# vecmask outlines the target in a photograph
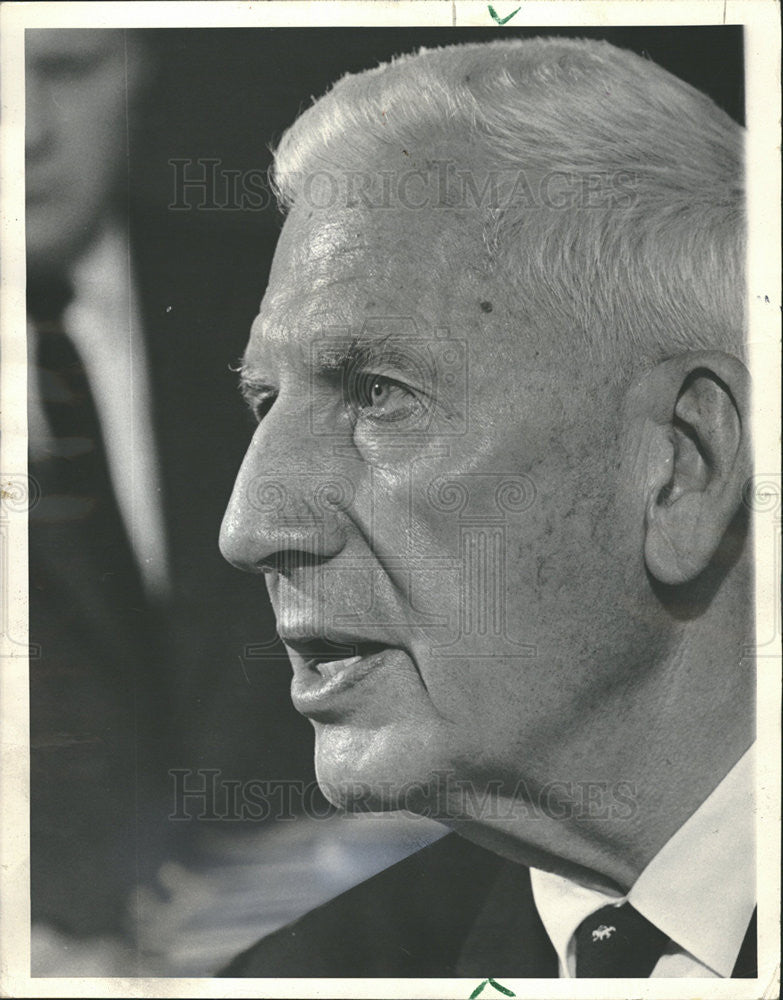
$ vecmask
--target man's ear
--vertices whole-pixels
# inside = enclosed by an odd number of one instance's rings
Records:
[[[651,447],[645,449],[648,467],[644,475],[646,494],[644,555],[648,571],[661,583],[671,585],[688,583],[708,567],[743,500],[743,490],[750,472],[749,409],[749,373],[736,357],[718,351],[690,352],[660,363],[646,380],[637,401],[645,407]]]

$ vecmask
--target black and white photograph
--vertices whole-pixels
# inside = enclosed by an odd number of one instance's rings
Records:
[[[585,997],[768,997],[779,996],[781,627],[779,9],[774,2],[727,3],[273,3],[5,4],[2,10],[2,509],[0,513],[2,612],[2,996]]]

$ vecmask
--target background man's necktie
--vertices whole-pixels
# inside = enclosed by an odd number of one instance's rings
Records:
[[[71,339],[62,327],[62,315],[53,315],[53,309],[64,304],[64,290],[55,287],[42,304],[49,307],[49,316],[39,311],[36,317],[38,390],[50,432],[49,437],[35,443],[31,470],[40,483],[41,501],[33,511],[34,534],[45,533],[50,555],[54,546],[58,555],[67,555],[84,568],[89,559],[90,569],[80,580],[81,599],[86,604],[97,601],[103,609],[108,595],[123,612],[137,617],[144,602],[141,580],[113,489],[100,421],[84,365]],[[39,304],[34,298],[31,303],[38,309]]]
[[[628,902],[620,906],[606,906],[586,918],[576,931],[576,977],[581,978],[641,978],[650,976],[668,941],[668,937],[634,909]]]

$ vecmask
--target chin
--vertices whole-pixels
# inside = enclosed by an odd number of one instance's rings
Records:
[[[315,765],[317,780],[325,797],[336,807],[353,812],[379,812],[405,810],[426,815],[433,815],[437,790],[442,784],[448,768],[432,754],[432,746],[438,744],[417,734],[414,739],[405,738],[405,734],[387,729],[364,731],[345,725],[315,723]]]

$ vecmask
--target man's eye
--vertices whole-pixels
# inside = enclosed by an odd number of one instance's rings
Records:
[[[416,415],[422,409],[419,402],[413,391],[394,379],[384,376],[372,374],[363,374],[358,377],[351,393],[353,405],[360,416],[376,420],[390,421],[402,419]]]
[[[368,403],[370,407],[377,408],[383,408],[389,401],[392,391],[392,386],[389,381],[381,378],[376,378],[372,380],[368,394],[369,398]]]

